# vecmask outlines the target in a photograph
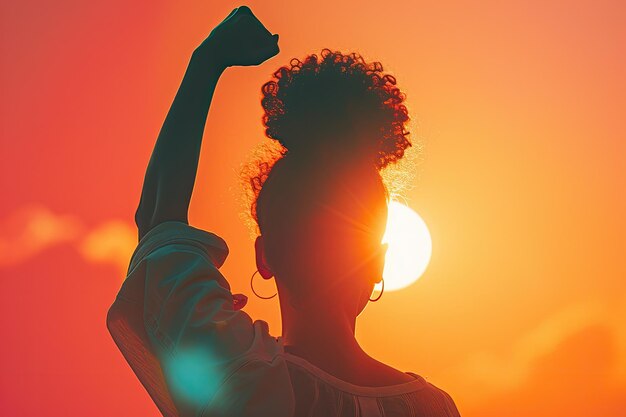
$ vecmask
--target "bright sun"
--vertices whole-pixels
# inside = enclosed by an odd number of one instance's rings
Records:
[[[432,243],[429,231],[425,223],[417,213],[407,206],[397,201],[390,201],[388,208],[388,219],[385,233],[382,242],[389,245],[386,257],[383,275],[385,283],[385,291],[392,291],[404,288],[415,282],[424,272],[430,260],[432,249]],[[381,284],[377,284],[375,288],[379,292]]]

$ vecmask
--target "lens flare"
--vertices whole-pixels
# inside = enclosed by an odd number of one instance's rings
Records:
[[[388,217],[386,229],[382,242],[388,244],[383,275],[385,282],[385,291],[393,291],[407,287],[419,279],[426,269],[430,260],[432,252],[432,243],[429,231],[425,223],[417,213],[407,206],[397,201],[390,201],[388,209]],[[375,289],[380,290],[381,284],[377,284]]]

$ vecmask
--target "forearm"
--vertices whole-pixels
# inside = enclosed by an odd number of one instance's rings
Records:
[[[203,133],[211,101],[219,78],[224,69],[212,55],[210,50],[203,50],[202,53],[194,52],[175,98],[167,115],[158,137],[146,171],[140,202],[135,216],[140,238],[152,228],[162,222],[172,220],[188,223],[188,209],[195,181]]]

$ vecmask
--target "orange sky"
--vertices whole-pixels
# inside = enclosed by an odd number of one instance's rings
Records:
[[[417,372],[452,394],[463,416],[623,416],[626,409],[626,146],[622,116],[626,106],[624,6],[618,1],[422,2],[340,2],[327,0],[309,3],[268,1],[247,3],[272,32],[280,34],[281,54],[257,68],[229,68],[220,81],[211,107],[190,218],[193,224],[224,236],[232,252],[222,270],[235,291],[251,295],[247,313],[268,321],[273,334],[280,335],[278,302],[254,299],[247,286],[254,267],[252,240],[240,217],[238,169],[252,147],[263,139],[259,88],[277,66],[325,47],[362,53],[366,59],[380,60],[407,94],[414,141],[423,147],[413,187],[404,197],[429,225],[434,244],[430,266],[419,282],[399,292],[387,293],[361,315],[356,332],[366,352],[402,370]],[[0,414],[9,416],[126,415],[158,416],[158,412],[105,331],[105,314],[120,285],[136,236],[132,221],[151,148],[194,46],[239,3],[214,1],[24,1],[2,2],[0,13],[0,195],[0,334]]]

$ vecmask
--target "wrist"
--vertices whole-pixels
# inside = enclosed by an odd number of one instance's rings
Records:
[[[203,70],[215,71],[219,75],[228,67],[217,45],[213,42],[210,42],[208,39],[204,42],[193,51],[190,61],[190,65],[202,67]]]

